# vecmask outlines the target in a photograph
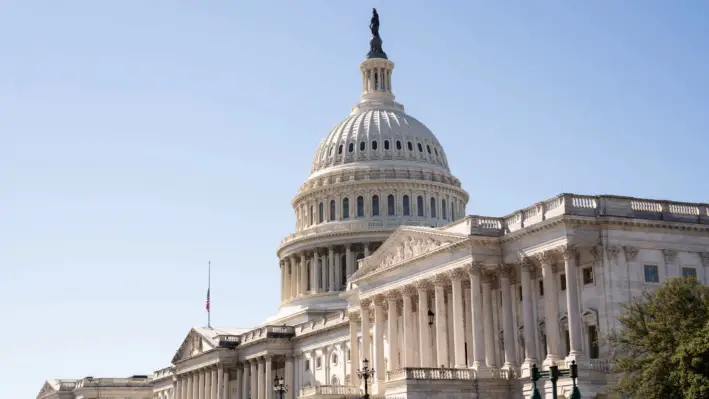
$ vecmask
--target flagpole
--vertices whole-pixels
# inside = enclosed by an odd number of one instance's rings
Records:
[[[208,320],[208,328],[211,328],[211,297],[210,299],[211,291],[211,261],[208,261],[208,289],[207,298],[208,306],[207,304]]]

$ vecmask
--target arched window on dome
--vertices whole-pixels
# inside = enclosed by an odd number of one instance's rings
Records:
[[[342,218],[344,219],[348,219],[349,217],[349,199],[346,197],[345,197],[342,202]]]
[[[442,201],[441,199],[441,215],[442,219],[447,219],[446,204],[446,202],[444,198]]]
[[[371,211],[372,216],[379,216],[379,199],[378,195],[374,195],[372,198]]]
[[[417,214],[419,217],[423,217],[424,215],[424,200],[422,196],[418,196],[417,199]]]
[[[338,155],[341,154],[342,154],[343,150],[343,146],[341,143],[338,147]]]
[[[372,150],[376,151],[378,148],[378,143],[375,139],[373,142],[372,140],[372,144],[371,146]]]
[[[390,150],[390,142],[389,140],[385,140],[384,143],[384,149],[386,150]]]
[[[434,149],[435,156],[438,156],[439,155],[438,152],[437,148],[435,146]]]
[[[408,195],[404,195],[403,198],[403,215],[406,216],[410,216],[410,200]]]
[[[379,74],[376,72],[374,72],[374,90],[379,90]]]
[[[421,143],[417,143],[418,150],[419,152],[423,152],[423,148]]]
[[[336,202],[335,200],[331,200],[330,203],[330,215],[329,220],[331,221],[335,221],[336,219]]]
[[[397,150],[401,150],[402,148],[402,146],[401,141],[397,140],[396,143],[396,148]]]
[[[354,151],[354,143],[349,143],[348,148],[348,152],[350,152],[350,153]]]
[[[312,290],[311,286],[312,276],[313,269],[312,271],[312,263],[307,261],[306,266],[307,280],[306,285],[306,289],[307,291],[311,291]]]
[[[390,216],[395,216],[395,201],[394,196],[390,194],[387,198],[387,215]]]
[[[364,199],[362,196],[358,196],[356,201],[357,209],[356,217],[364,217]]]
[[[425,146],[427,147],[427,150],[428,154],[431,154],[431,149],[430,145]]]
[[[332,156],[333,152],[335,147],[333,146],[332,145],[328,151],[328,156]]]
[[[411,141],[410,141],[408,142],[407,143],[407,147],[409,151],[413,151],[413,145]]]
[[[361,151],[365,151],[366,147],[366,143],[363,141],[361,142],[360,143],[359,150]]]
[[[455,212],[456,204],[455,200],[452,200],[451,203],[451,207],[450,212],[451,220],[454,221],[455,221]]]
[[[310,225],[313,225],[314,223],[314,208],[311,204],[310,209]]]
[[[430,200],[430,217],[432,218],[436,218],[436,201],[434,197],[431,197]]]
[[[347,263],[346,255],[344,254],[340,256],[340,267],[341,285],[346,286],[347,278],[347,266],[346,261]]]
[[[321,201],[319,204],[318,215],[318,223],[323,223],[324,221],[324,205]]]

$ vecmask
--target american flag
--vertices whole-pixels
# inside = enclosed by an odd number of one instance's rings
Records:
[[[209,313],[210,309],[210,289],[208,288],[206,300],[206,309]]]

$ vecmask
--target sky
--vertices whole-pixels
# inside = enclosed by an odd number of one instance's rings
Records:
[[[693,202],[708,202],[709,94],[709,3],[701,0],[491,1],[225,1],[69,1],[0,0],[0,370],[5,398],[34,398],[47,378],[124,377],[165,368],[191,327],[206,326],[207,263],[212,262],[212,324],[217,327],[250,327],[278,310],[279,270],[276,252],[280,239],[294,231],[295,221],[290,201],[307,177],[317,144],[359,99],[361,85],[358,67],[369,48],[371,6],[379,9],[384,50],[396,65],[392,83],[398,101],[435,133],[447,152],[449,164],[470,195],[467,213],[500,217],[563,192],[624,195]]]

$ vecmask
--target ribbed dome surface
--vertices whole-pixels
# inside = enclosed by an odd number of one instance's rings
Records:
[[[319,145],[314,157],[311,174],[332,167],[360,162],[383,160],[399,160],[405,163],[410,162],[412,167],[419,166],[423,164],[434,165],[448,172],[448,163],[441,145],[431,131],[423,124],[403,111],[387,106],[380,107],[369,107],[355,111],[332,129]]]

